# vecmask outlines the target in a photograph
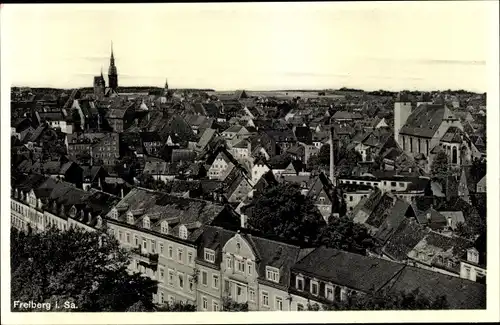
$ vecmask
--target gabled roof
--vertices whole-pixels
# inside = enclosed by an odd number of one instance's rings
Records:
[[[444,135],[442,136],[441,141],[451,143],[459,143],[461,144],[464,139],[467,139],[467,135],[457,127],[452,127],[448,128]]]
[[[382,252],[386,254],[391,258],[395,260],[400,262],[404,261],[408,258],[407,255],[424,237],[424,236],[429,232],[422,227],[413,219],[404,219],[383,248],[382,247]]]
[[[440,104],[422,104],[415,109],[408,118],[405,124],[401,129],[399,133],[402,134],[428,138],[432,138],[443,121],[446,109],[444,105]]]

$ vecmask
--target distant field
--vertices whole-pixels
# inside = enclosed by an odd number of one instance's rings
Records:
[[[291,99],[295,97],[308,98],[319,98],[317,97],[326,98],[340,98],[345,97],[342,95],[330,94],[319,96],[317,91],[245,91],[250,96],[256,96],[273,97]],[[225,91],[215,91],[214,94],[232,94],[235,92]]]

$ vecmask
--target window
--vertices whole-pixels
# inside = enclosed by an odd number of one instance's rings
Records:
[[[206,297],[203,297],[202,300],[202,306],[203,310],[207,310],[208,306],[208,302]]]
[[[204,259],[209,262],[214,263],[215,263],[215,252],[213,250],[205,248],[204,251]]]
[[[183,263],[183,250],[182,248],[178,248],[178,261],[181,263]]]
[[[212,310],[215,312],[219,311],[219,306],[217,302],[213,301],[212,304]]]
[[[248,262],[247,268],[248,270],[248,274],[251,275],[252,275],[252,262]]]
[[[159,278],[159,282],[163,282],[164,280],[164,269],[162,268],[160,268],[159,273],[160,277]]]
[[[349,196],[349,201],[353,201],[353,196]]]
[[[119,237],[119,241],[122,241],[122,236],[123,238],[122,231],[118,231],[119,236],[117,237]]]
[[[333,287],[331,286],[326,286],[325,289],[325,297],[330,300],[333,300]]]
[[[168,248],[168,257],[171,259],[173,259],[173,248],[174,247],[170,246]]]
[[[187,257],[188,255],[188,264],[191,265],[192,265],[193,259],[193,254],[192,252],[188,252]]]
[[[277,310],[281,310],[279,311],[283,310],[283,298],[281,297],[276,297],[275,300],[275,309]]]
[[[232,258],[231,256],[227,256],[226,259],[226,268],[230,269],[233,268],[232,262]]]
[[[237,271],[243,273],[245,273],[245,262],[241,260],[237,259],[236,258]]]
[[[262,292],[262,302],[263,306],[269,306],[269,296],[267,292]]]
[[[212,283],[213,288],[214,288],[218,289],[219,285],[219,276],[215,274],[213,274]]]
[[[224,280],[224,292],[229,293],[230,296],[230,284],[228,280]]]
[[[187,239],[188,235],[187,228],[183,225],[181,225],[179,229],[179,237],[182,239]]]
[[[184,274],[182,273],[178,273],[178,280],[179,288],[183,289],[184,287]]]
[[[394,187],[396,187],[396,182],[391,182],[391,186]]]
[[[164,220],[161,224],[161,233],[164,234],[168,234],[169,226],[168,228],[168,223],[165,221]]]
[[[169,275],[168,284],[171,286],[173,286],[174,282],[174,271],[172,270],[170,270],[168,271]]]
[[[151,240],[151,249],[153,254],[157,253],[156,252],[156,244],[155,240]]]
[[[128,214],[127,215],[127,221],[129,224],[133,224],[134,222],[134,218],[132,214],[130,213]]]
[[[304,306],[302,304],[298,303],[297,304],[297,311],[304,311]]]
[[[164,302],[164,294],[162,291],[160,294],[160,303],[163,304]]]
[[[137,235],[134,236],[135,245],[138,246],[139,246],[139,239]]]
[[[188,275],[189,290],[191,293],[194,289],[194,284],[193,277]]]
[[[311,283],[310,290],[313,295],[318,295],[318,282],[316,281],[311,281]]]
[[[304,289],[304,279],[301,277],[297,277],[296,280],[296,288],[301,291]]]
[[[202,271],[202,283],[205,287],[206,286],[208,285],[207,278],[207,273],[206,271]]]
[[[250,288],[249,291],[249,300],[252,302],[256,301],[255,300],[255,290]]]
[[[131,243],[130,233],[126,233],[126,239],[127,243]]]
[[[163,256],[164,250],[164,245],[165,244],[161,243],[159,245],[160,250],[160,254],[162,254]]]
[[[266,266],[266,279],[273,282],[279,282],[279,270],[276,268],[268,266]]]
[[[147,247],[147,241],[144,237],[143,240],[143,249],[145,249],[146,251]]]
[[[144,228],[149,229],[150,227],[150,221],[148,217],[144,217],[143,222],[143,226]]]

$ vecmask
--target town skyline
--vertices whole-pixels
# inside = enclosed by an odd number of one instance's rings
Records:
[[[93,6],[83,11],[76,6],[48,6],[42,16],[36,8],[12,8],[9,19],[15,15],[18,19],[10,24],[16,39],[34,39],[45,44],[39,51],[30,51],[31,42],[14,42],[11,53],[13,65],[11,84],[15,86],[66,88],[88,87],[92,85],[92,78],[108,65],[111,41],[114,42],[115,55],[122,86],[163,86],[166,77],[173,88],[208,88],[218,90],[246,89],[251,90],[354,88],[366,90],[417,90],[464,89],[476,92],[485,92],[487,88],[487,20],[481,18],[489,7],[483,3],[466,3],[454,7],[439,2],[420,4],[402,13],[398,4],[391,3],[377,7],[371,4],[352,6],[346,3],[294,4],[289,8],[275,4],[233,4],[229,6],[203,5],[198,9],[180,4],[173,6],[151,5],[134,10],[136,24],[126,25],[125,20],[130,13],[131,6],[118,7],[111,12],[104,6]],[[84,29],[88,39],[83,41],[76,36]],[[154,34],[160,30],[183,32],[166,32],[165,37]],[[472,21],[471,25],[456,24],[464,19]],[[462,39],[456,35],[470,35],[478,37]],[[137,24],[143,26],[140,31],[130,29]],[[419,27],[420,21],[425,19],[426,25]]]

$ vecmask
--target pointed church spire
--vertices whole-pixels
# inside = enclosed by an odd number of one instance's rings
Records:
[[[114,59],[113,48],[113,42],[111,39],[111,59]]]

